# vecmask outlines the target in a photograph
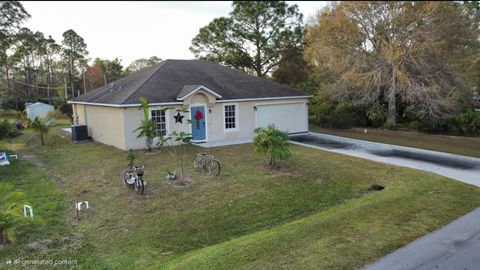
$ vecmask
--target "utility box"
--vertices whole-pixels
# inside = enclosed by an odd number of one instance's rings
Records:
[[[75,141],[83,141],[88,139],[88,130],[87,125],[73,125],[71,126],[72,132],[72,140]]]

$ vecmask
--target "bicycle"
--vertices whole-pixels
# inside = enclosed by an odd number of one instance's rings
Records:
[[[145,186],[145,181],[143,180],[144,170],[144,165],[140,168],[136,166],[132,167],[131,167],[123,172],[123,181],[125,186],[128,186],[135,189],[135,191],[141,195],[143,195]]]
[[[221,170],[220,162],[212,155],[208,155],[205,153],[198,153],[194,161],[194,168],[198,169],[202,169],[212,175],[217,176],[218,176]]]

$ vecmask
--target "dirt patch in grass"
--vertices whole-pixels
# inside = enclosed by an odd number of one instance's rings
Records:
[[[171,186],[176,187],[187,187],[193,184],[193,180],[192,178],[188,176],[181,179],[176,179],[170,182]]]
[[[296,176],[300,176],[301,174],[301,170],[294,164],[289,163],[288,161],[283,161],[285,162],[279,162],[277,165],[273,166],[268,165],[270,164],[265,163],[261,163],[256,167],[259,169],[263,171],[272,177],[281,177]]]

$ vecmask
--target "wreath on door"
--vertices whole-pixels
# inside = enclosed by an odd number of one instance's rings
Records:
[[[197,129],[200,129],[200,120],[203,119],[204,116],[203,115],[201,111],[196,111],[195,115],[194,116],[195,120],[196,118],[196,125]]]
[[[201,120],[203,117],[203,115],[201,111],[197,111],[195,114],[195,116],[194,116],[196,120]]]

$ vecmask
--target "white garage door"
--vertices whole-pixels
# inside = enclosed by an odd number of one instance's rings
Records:
[[[257,105],[256,116],[256,127],[266,127],[270,124],[274,124],[280,130],[291,133],[303,132],[308,131],[308,113],[306,103],[302,102],[303,103],[275,104],[261,105]]]

